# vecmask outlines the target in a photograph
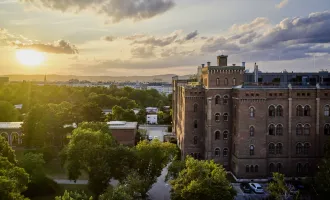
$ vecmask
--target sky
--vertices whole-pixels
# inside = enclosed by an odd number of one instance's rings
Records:
[[[228,65],[235,64],[239,65],[243,61],[247,63],[247,69],[252,69],[256,61],[262,71],[314,71],[330,69],[330,5],[329,0],[0,0],[0,75],[9,74],[49,74],[72,75],[105,76],[123,76],[173,74],[183,75],[196,73],[198,66],[209,61],[216,66],[216,56],[223,54],[229,55]],[[20,63],[16,57],[17,51],[31,49],[42,53],[46,59],[39,65],[31,67]]]

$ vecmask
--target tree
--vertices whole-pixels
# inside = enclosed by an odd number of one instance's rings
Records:
[[[325,198],[330,196],[330,147],[329,143],[327,146],[326,144],[327,149],[326,149],[324,158],[321,160],[318,166],[318,171],[315,178],[315,184],[319,193],[320,193],[321,197]]]
[[[213,161],[202,161],[196,160],[191,157],[187,157],[185,161],[185,167],[179,174],[177,178],[170,181],[171,186],[172,184],[171,199],[174,200],[198,200],[202,199],[215,200],[221,199],[222,200],[231,200],[235,198],[236,192],[233,188],[229,182],[226,177],[226,172],[223,167],[217,164]]]
[[[17,109],[10,103],[6,101],[0,101],[0,108],[1,112],[0,119],[1,122],[14,122],[18,121],[19,117],[19,113]]]
[[[19,166],[20,166],[29,174],[32,181],[36,180],[41,177],[45,177],[44,166],[45,162],[43,158],[43,155],[39,153],[33,153],[29,152],[29,153],[24,154],[23,158],[19,161]]]
[[[13,150],[9,145],[6,139],[0,136],[0,157],[4,157],[8,159],[7,160],[11,163],[15,165],[17,164],[16,156]]]
[[[100,195],[99,200],[134,200],[134,199],[131,194],[130,194],[128,189],[127,186],[123,185],[116,186],[118,187],[108,189],[104,194]]]
[[[292,195],[290,193],[290,189],[287,184],[286,184],[284,179],[284,175],[279,173],[273,173],[273,180],[268,186],[268,190],[271,194],[271,196],[277,200],[283,200],[290,199]]]
[[[168,172],[165,178],[166,181],[176,179],[181,171],[184,169],[185,165],[185,161],[179,160],[173,160],[171,164],[170,164],[168,168]]]
[[[140,109],[140,110],[137,114],[137,120],[139,124],[145,124],[146,122],[146,118],[147,114],[145,108],[144,108]]]
[[[93,200],[93,198],[92,197],[88,197],[84,192],[72,191],[68,191],[66,189],[63,195],[64,196],[59,196],[55,197],[55,200]]]

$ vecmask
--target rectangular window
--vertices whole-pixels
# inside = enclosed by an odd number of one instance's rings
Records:
[[[300,96],[300,93],[297,93],[297,96]]]
[[[307,96],[310,96],[310,93],[307,93]]]
[[[302,96],[305,96],[307,94],[303,93],[302,92]]]
[[[272,96],[272,93],[269,93],[269,96]]]
[[[284,94],[280,93],[279,92],[279,96],[282,96]]]

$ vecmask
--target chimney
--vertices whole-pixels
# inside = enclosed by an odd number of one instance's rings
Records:
[[[207,65],[208,67],[211,66],[211,62],[207,62]]]
[[[202,68],[204,68],[205,64],[202,64]]]
[[[246,62],[242,62],[242,67],[245,67]]]
[[[219,55],[221,56],[217,56],[218,67],[219,66],[227,66],[227,60],[228,56],[226,55]]]

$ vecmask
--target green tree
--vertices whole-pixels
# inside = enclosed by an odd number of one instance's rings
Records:
[[[157,114],[157,118],[158,124],[164,124],[164,112],[163,111],[159,111]]]
[[[10,103],[6,101],[0,101],[0,108],[1,112],[0,119],[1,122],[14,122],[18,121],[19,117],[19,113],[15,107]]]
[[[104,194],[100,195],[99,200],[135,200],[132,195],[131,195],[127,186],[123,185],[116,186],[118,187],[108,189]]]
[[[93,198],[92,197],[88,197],[84,192],[72,191],[68,191],[66,189],[63,195],[64,196],[59,196],[55,197],[55,200],[93,200]]]
[[[185,165],[185,161],[179,160],[173,160],[171,164],[170,164],[168,168],[168,172],[165,178],[167,182],[167,180],[172,180],[177,178],[180,172],[184,169]]]
[[[145,124],[146,122],[146,118],[147,114],[145,108],[144,108],[140,109],[140,110],[137,114],[137,120],[139,124]]]
[[[32,181],[36,180],[41,177],[45,177],[44,166],[45,162],[43,158],[43,155],[39,153],[33,153],[29,152],[29,153],[24,154],[23,158],[19,161],[19,166],[20,166],[29,174]]]
[[[169,181],[172,186],[171,199],[176,200],[198,200],[202,199],[215,200],[221,199],[224,200],[231,200],[235,198],[236,192],[233,188],[229,182],[226,177],[226,172],[223,167],[217,164],[213,161],[202,161],[196,160],[191,157],[187,157],[185,161],[185,168],[181,171],[176,179]]]
[[[15,165],[17,164],[16,156],[13,150],[9,145],[6,139],[0,136],[0,157],[4,157],[8,159],[7,160],[11,163]]]
[[[286,183],[285,182],[284,175],[279,173],[273,173],[273,180],[268,186],[268,191],[270,192],[271,196],[277,200],[285,200],[291,198],[290,189]]]

